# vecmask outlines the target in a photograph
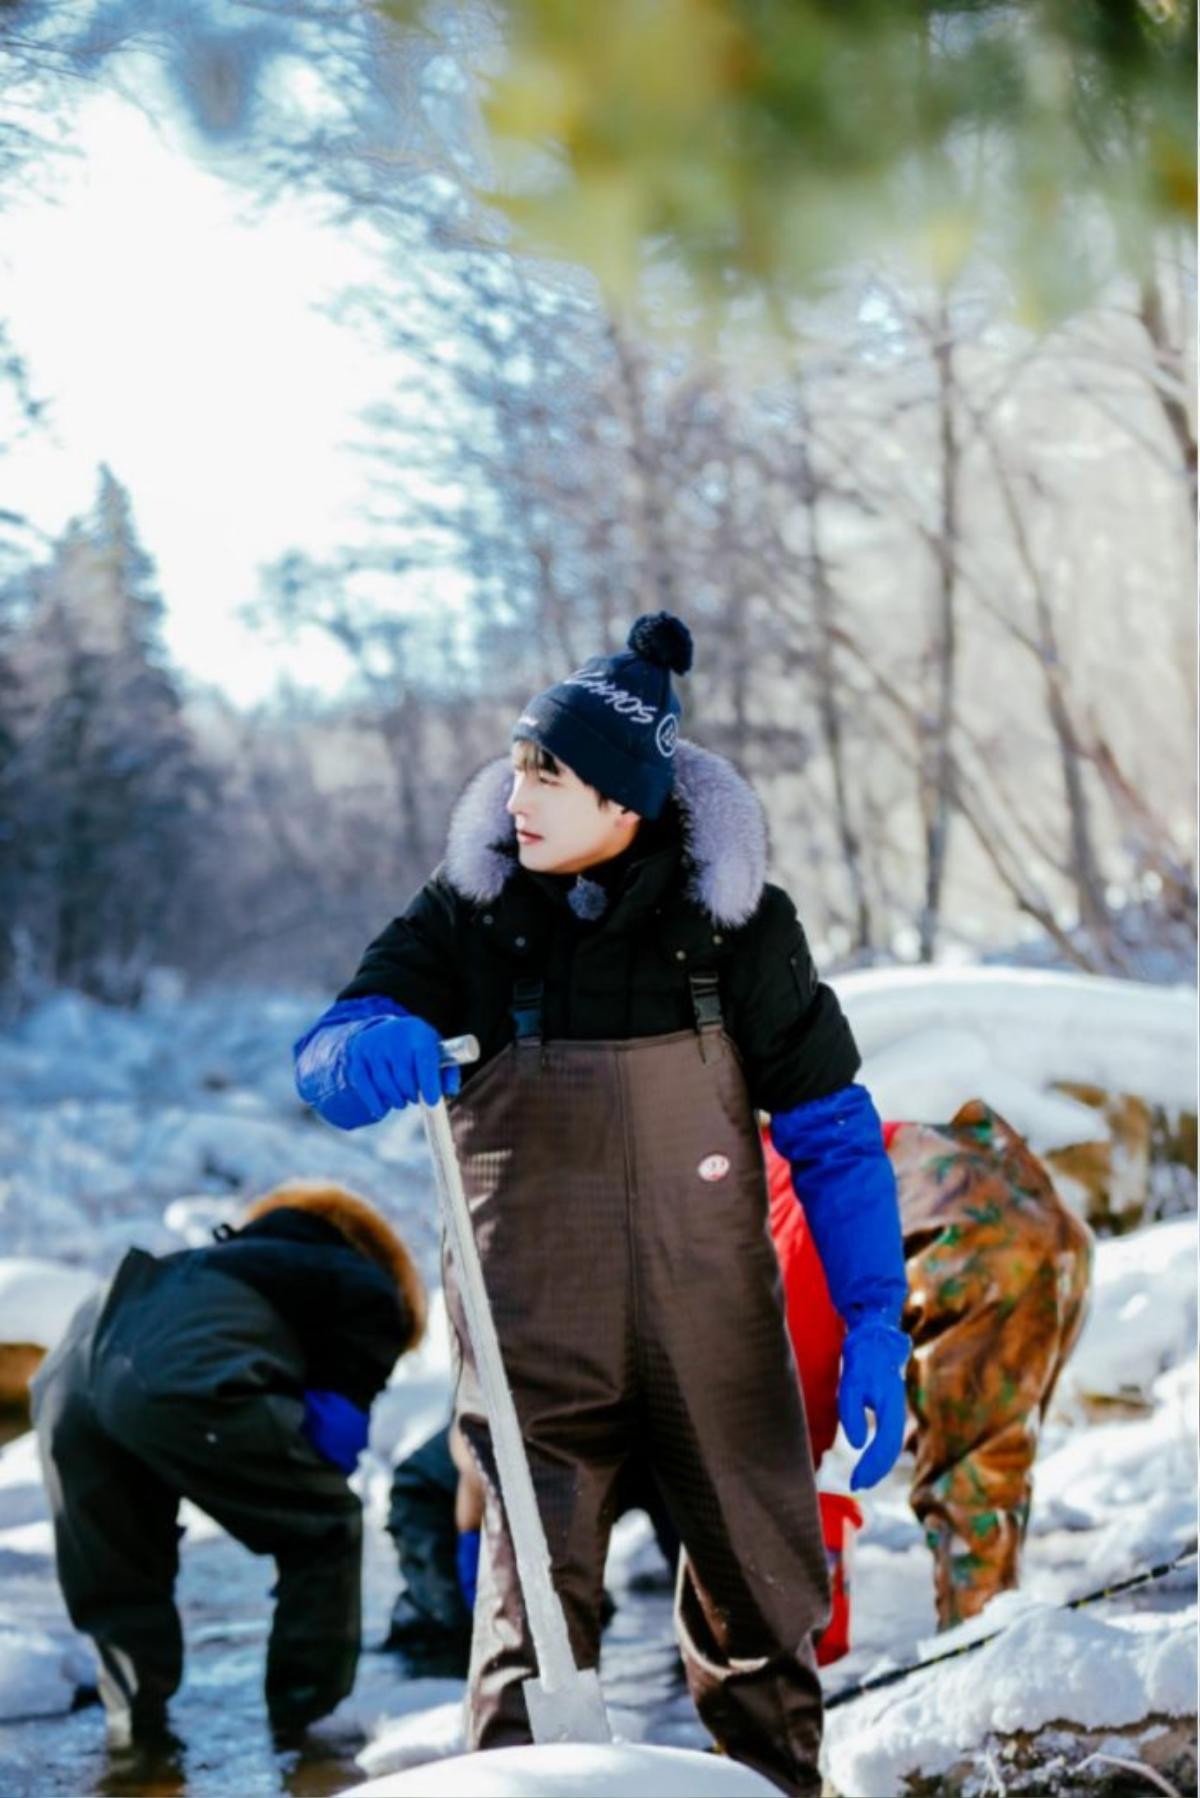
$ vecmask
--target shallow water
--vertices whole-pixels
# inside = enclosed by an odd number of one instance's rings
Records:
[[[81,1798],[85,1794],[187,1794],[333,1793],[363,1778],[352,1757],[364,1739],[356,1732],[311,1733],[303,1754],[276,1752],[266,1722],[261,1688],[271,1608],[272,1567],[224,1537],[196,1543],[183,1554],[178,1594],[187,1647],[186,1679],[171,1706],[171,1722],[183,1745],[177,1756],[149,1758],[110,1753],[104,1744],[103,1712],[93,1703],[68,1715],[0,1725],[0,1787],[7,1798]],[[380,1640],[396,1576],[385,1560],[386,1545],[375,1541],[368,1552],[369,1572],[365,1585],[368,1642]],[[363,1654],[355,1698],[383,1711],[402,1685],[390,1656],[376,1652]]]
[[[96,1702],[67,1715],[0,1724],[0,1793],[5,1798],[174,1798],[256,1798],[260,1794],[290,1793],[299,1798],[323,1798],[369,1777],[354,1761],[373,1722],[423,1708],[420,1684],[400,1677],[394,1657],[372,1645],[382,1642],[397,1584],[394,1550],[383,1532],[367,1523],[364,1570],[364,1650],[353,1695],[342,1712],[309,1734],[301,1751],[276,1752],[267,1727],[261,1690],[271,1609],[272,1567],[223,1536],[185,1544],[178,1592],[187,1648],[185,1680],[171,1707],[171,1724],[183,1744],[177,1754],[150,1759],[112,1754],[105,1747],[103,1713]],[[624,1594],[606,1637],[603,1675],[615,1727],[623,1737],[703,1747],[706,1740],[679,1680],[671,1635],[669,1594],[662,1590]],[[63,1623],[51,1562],[21,1555],[21,1585],[31,1623]],[[430,1707],[446,1703],[446,1681],[429,1686]]]

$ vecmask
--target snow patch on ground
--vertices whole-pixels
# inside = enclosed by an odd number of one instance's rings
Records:
[[[443,1680],[417,1680],[409,1682],[410,1709],[376,1721],[368,1744],[355,1758],[368,1777],[397,1772],[463,1753],[465,1746],[464,1709],[464,1688],[462,1682]]]
[[[59,1715],[69,1710],[77,1687],[90,1673],[81,1643],[66,1635],[33,1630],[0,1608],[0,1721]]]
[[[1062,1394],[1147,1400],[1159,1374],[1186,1357],[1197,1336],[1197,1218],[1192,1216],[1150,1224],[1133,1235],[1097,1243],[1088,1320],[1062,1378]]]
[[[353,1798],[561,1798],[568,1792],[575,1798],[685,1798],[778,1798],[777,1788],[752,1771],[725,1758],[672,1748],[624,1745],[594,1746],[576,1744],[500,1749],[484,1755],[466,1755],[350,1788]]]

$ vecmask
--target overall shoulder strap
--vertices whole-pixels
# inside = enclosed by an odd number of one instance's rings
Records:
[[[514,1034],[518,1046],[525,1044],[541,1045],[543,1031],[543,1014],[544,984],[540,978],[518,977],[513,983],[513,998],[510,1011],[514,1026]]]

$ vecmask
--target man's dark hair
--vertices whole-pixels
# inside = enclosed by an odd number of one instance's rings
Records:
[[[541,744],[527,738],[517,738],[512,745],[514,765],[520,771],[534,770],[553,775],[561,775],[565,770],[554,755]],[[614,802],[596,788],[591,788],[601,809]]]

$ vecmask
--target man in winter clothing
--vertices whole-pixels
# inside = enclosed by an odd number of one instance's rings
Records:
[[[59,1577],[71,1618],[95,1642],[112,1745],[151,1744],[167,1736],[167,1703],[182,1678],[182,1638],[172,1593],[178,1564],[178,1502],[189,1497],[250,1550],[275,1557],[279,1577],[266,1674],[266,1702],[276,1732],[288,1737],[333,1708],[352,1688],[360,1644],[361,1506],[346,1482],[366,1441],[368,1409],[399,1358],[423,1333],[426,1306],[422,1283],[402,1242],[372,1206],[340,1188],[297,1180],[256,1201],[239,1230],[222,1227],[213,1246],[156,1257],[131,1249],[106,1289],[85,1303],[33,1382],[34,1418],[53,1518]]]
[[[1033,1469],[1042,1420],[1085,1319],[1092,1261],[1092,1235],[1058,1197],[1048,1173],[1017,1131],[980,1100],[972,1100],[947,1125],[899,1124],[891,1136],[890,1153],[904,1199],[903,1222],[910,1285],[904,1325],[913,1335],[914,1353],[908,1371],[908,1400],[914,1423],[915,1464],[910,1500],[933,1553],[939,1627],[947,1627],[976,1614],[1000,1591],[1015,1588],[1032,1497]]]
[[[1045,1168],[1021,1136],[983,1101],[971,1100],[946,1124],[885,1123],[884,1136],[897,1181],[909,1293],[901,1322],[914,1344],[906,1383],[915,1468],[910,1500],[932,1550],[938,1627],[947,1628],[978,1612],[999,1592],[1015,1588],[1033,1491],[1033,1468],[1042,1418],[1084,1321],[1092,1258],[1091,1232],[1062,1203]],[[765,1139],[773,1237],[784,1281],[789,1327],[803,1389],[814,1459],[817,1466],[836,1436],[838,1368],[845,1328],[830,1299],[816,1247],[794,1198],[790,1168]],[[822,1493],[822,1509],[845,1502]]]
[[[623,653],[594,659],[528,704],[513,729],[513,753],[477,774],[454,811],[444,864],[367,951],[356,977],[296,1048],[298,1091],[330,1121],[350,1129],[445,1090],[495,1317],[575,1653],[584,1667],[598,1661],[603,1563],[618,1483],[630,1459],[646,1460],[685,1548],[676,1619],[691,1689],[705,1722],[725,1749],[793,1793],[817,1792],[821,1705],[812,1641],[827,1617],[828,1583],[800,1392],[785,1328],[778,1269],[766,1230],[766,1188],[754,1108],[771,1112],[774,1141],[789,1162],[848,1331],[843,1353],[842,1416],[857,1446],[877,1424],[856,1476],[865,1484],[885,1474],[901,1447],[907,1341],[897,1326],[906,1292],[893,1178],[870,1097],[853,1082],[860,1060],[833,993],[819,982],[791,900],[765,881],[767,834],[758,801],[727,761],[680,740],[672,675],[690,667],[691,639],[679,621],[662,613],[636,623]],[[522,1684],[535,1667],[453,1267],[446,1288],[462,1356],[457,1413],[488,1485],[469,1701],[472,1746],[498,1746],[530,1739]],[[481,1040],[482,1061],[464,1077],[439,1067],[438,1038],[469,1031]]]

